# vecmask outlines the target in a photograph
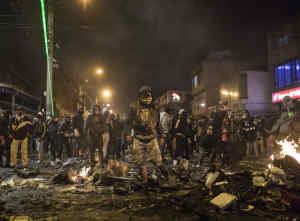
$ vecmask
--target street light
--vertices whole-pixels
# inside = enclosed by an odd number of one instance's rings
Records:
[[[110,90],[106,89],[103,91],[103,97],[106,98],[110,98],[111,97],[111,93]]]
[[[238,97],[239,95],[236,91],[235,93],[234,91],[233,96]]]
[[[83,9],[85,13],[87,9],[87,6],[90,0],[81,0],[83,5]]]
[[[221,92],[223,95],[228,96],[229,94],[229,92],[225,90]]]
[[[98,68],[96,72],[97,75],[102,75],[103,74],[103,70],[100,68]]]

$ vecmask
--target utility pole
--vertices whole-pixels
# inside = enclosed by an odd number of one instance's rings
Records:
[[[53,63],[54,47],[53,49],[54,41],[54,13],[53,0],[49,0],[47,1],[48,21],[47,19],[48,26],[47,24],[48,30],[48,61],[47,70],[48,68],[47,75],[47,81],[46,79],[47,85],[46,107],[47,116],[52,115],[54,115],[53,100]]]

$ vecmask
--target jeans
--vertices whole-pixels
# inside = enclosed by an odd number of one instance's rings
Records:
[[[19,145],[21,145],[22,158],[23,166],[26,167],[28,166],[28,138],[24,138],[26,139],[20,140],[13,139],[13,140],[11,144],[11,155],[10,162],[12,167],[18,166],[17,165],[17,157]]]

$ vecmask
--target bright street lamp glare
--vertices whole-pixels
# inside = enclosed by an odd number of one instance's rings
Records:
[[[99,68],[99,70],[98,68],[96,72],[99,76],[100,75],[103,73],[103,70]]]
[[[229,95],[229,92],[224,90],[224,91],[221,92],[222,94],[226,96]]]
[[[111,92],[108,90],[104,90],[103,95],[106,99],[107,98],[111,97]]]

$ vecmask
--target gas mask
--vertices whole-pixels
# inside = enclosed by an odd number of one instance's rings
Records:
[[[147,106],[151,105],[153,100],[152,96],[152,92],[149,90],[146,90],[142,91],[139,95],[139,104],[143,106]]]

